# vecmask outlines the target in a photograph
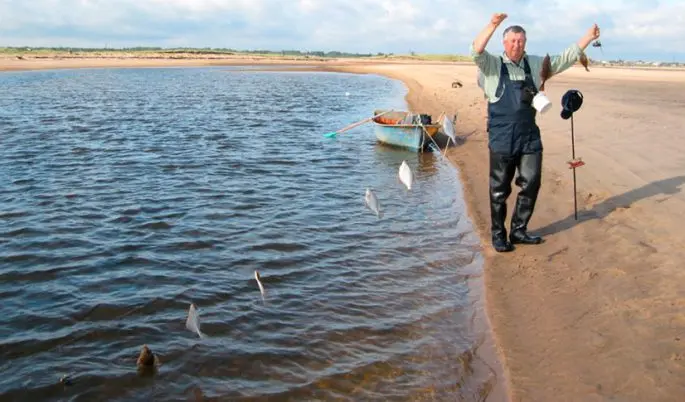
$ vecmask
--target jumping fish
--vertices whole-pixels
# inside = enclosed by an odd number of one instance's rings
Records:
[[[381,216],[380,205],[378,200],[376,196],[373,191],[367,188],[366,190],[365,197],[365,203],[367,207],[371,209],[374,213],[379,219]]]
[[[540,73],[541,83],[540,87],[540,91],[544,91],[544,88],[545,82],[551,78],[552,74],[551,60],[549,54],[546,54],[546,55],[543,60]]]
[[[200,327],[199,316],[195,305],[192,302],[189,308],[188,315],[186,322],[186,328],[193,332],[197,333],[200,338],[204,338],[204,334],[200,331]]]
[[[579,60],[581,64],[585,67],[586,71],[590,71],[588,67],[589,62],[587,57],[585,53],[583,52],[582,51]]]
[[[261,293],[262,295],[263,296],[265,292],[261,279],[259,272],[256,269],[254,275]]]
[[[403,161],[399,169],[399,178],[402,183],[410,190],[411,190],[413,182],[413,174],[411,169],[406,162],[407,161]]]

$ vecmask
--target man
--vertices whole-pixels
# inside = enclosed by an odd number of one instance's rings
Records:
[[[539,128],[536,123],[536,112],[530,102],[540,86],[540,73],[543,57],[530,55],[525,53],[526,35],[524,28],[516,25],[508,27],[503,34],[504,55],[496,56],[488,53],[485,48],[492,35],[508,15],[497,12],[472,43],[471,54],[483,77],[482,87],[488,102],[488,132],[491,222],[492,247],[499,252],[513,251],[515,244],[540,244],[543,238],[530,235],[526,229],[533,213],[541,182],[542,144]],[[595,23],[578,42],[570,46],[560,55],[551,57],[552,74],[558,74],[573,66],[587,46],[599,37],[599,28]],[[511,183],[517,170],[516,185],[520,187],[512,217],[509,238],[505,226],[507,211],[506,201],[512,191]]]

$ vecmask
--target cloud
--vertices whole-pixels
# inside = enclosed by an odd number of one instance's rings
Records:
[[[364,52],[425,53],[467,54],[470,43],[489,20],[493,12],[507,12],[509,17],[504,24],[522,24],[528,32],[528,51],[532,53],[556,53],[577,40],[597,21],[602,31],[603,53],[593,47],[587,51],[595,58],[656,59],[685,58],[685,26],[685,3],[675,0],[648,1],[606,0],[599,2],[592,0],[514,0],[510,10],[501,10],[501,3],[493,0],[133,0],[0,0],[0,46],[87,46],[91,47],[160,46],[165,47],[180,46],[278,50],[285,49]],[[494,35],[488,47],[492,52],[501,52],[501,27]]]

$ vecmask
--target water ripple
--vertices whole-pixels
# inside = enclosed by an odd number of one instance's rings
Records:
[[[330,141],[321,135],[367,116],[376,107],[403,107],[404,89],[399,83],[371,75],[237,72],[220,68],[110,69],[2,73],[0,80],[5,95],[0,100],[4,134],[0,140],[0,293],[3,303],[0,325],[0,400],[185,400],[199,396],[229,400],[405,400],[470,398],[463,386],[470,374],[456,362],[473,348],[470,276],[479,273],[473,268],[476,242],[464,214],[456,172],[433,154],[419,155],[376,145],[370,126],[362,126]],[[154,380],[136,373],[135,360],[142,344],[148,344],[162,361]],[[189,304],[196,303],[206,338],[200,339],[184,327]],[[397,169],[404,159],[416,172],[416,189],[409,192],[397,181]],[[365,188],[375,189],[386,215],[380,220],[363,205]],[[253,275],[259,271],[266,291],[262,298]],[[72,375],[72,387],[58,383],[63,374]]]

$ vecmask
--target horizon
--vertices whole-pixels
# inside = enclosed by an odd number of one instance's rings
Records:
[[[408,57],[435,57],[461,59],[470,59],[470,55],[455,53],[429,53],[423,52],[385,53],[381,52],[369,53],[357,53],[333,50],[271,49],[237,49],[225,47],[190,47],[186,46],[178,47],[146,46],[104,47],[82,47],[60,46],[0,46],[0,53],[5,50],[20,51],[25,48],[24,52],[39,51],[53,51],[57,52],[64,51],[90,52],[101,51],[178,51],[188,51],[202,53],[231,54],[231,53],[287,55],[311,55],[319,57],[376,57],[385,56]],[[644,59],[613,59],[592,57],[588,56],[591,61],[600,62],[625,62],[656,63],[667,64],[672,63],[685,65],[685,61]]]
[[[395,3],[384,0],[362,0],[352,3],[336,0],[145,0],[60,0],[36,0],[32,2],[5,0],[0,6],[0,45],[7,47],[60,48],[104,48],[117,49],[141,47],[212,49],[261,49],[275,52],[286,50],[337,52],[352,54],[444,54],[468,56],[470,43],[489,21],[492,13],[502,11],[494,0],[401,0]],[[557,54],[582,37],[595,22],[600,26],[603,48],[586,48],[587,56],[596,60],[613,60],[667,62],[685,62],[685,28],[674,16],[685,15],[685,3],[669,0],[653,0],[638,2],[623,0],[608,0],[600,4],[587,0],[559,0],[551,3],[540,0],[520,0],[489,42],[487,50],[493,53],[502,53],[501,34],[506,25],[520,24],[527,30],[529,54]]]

